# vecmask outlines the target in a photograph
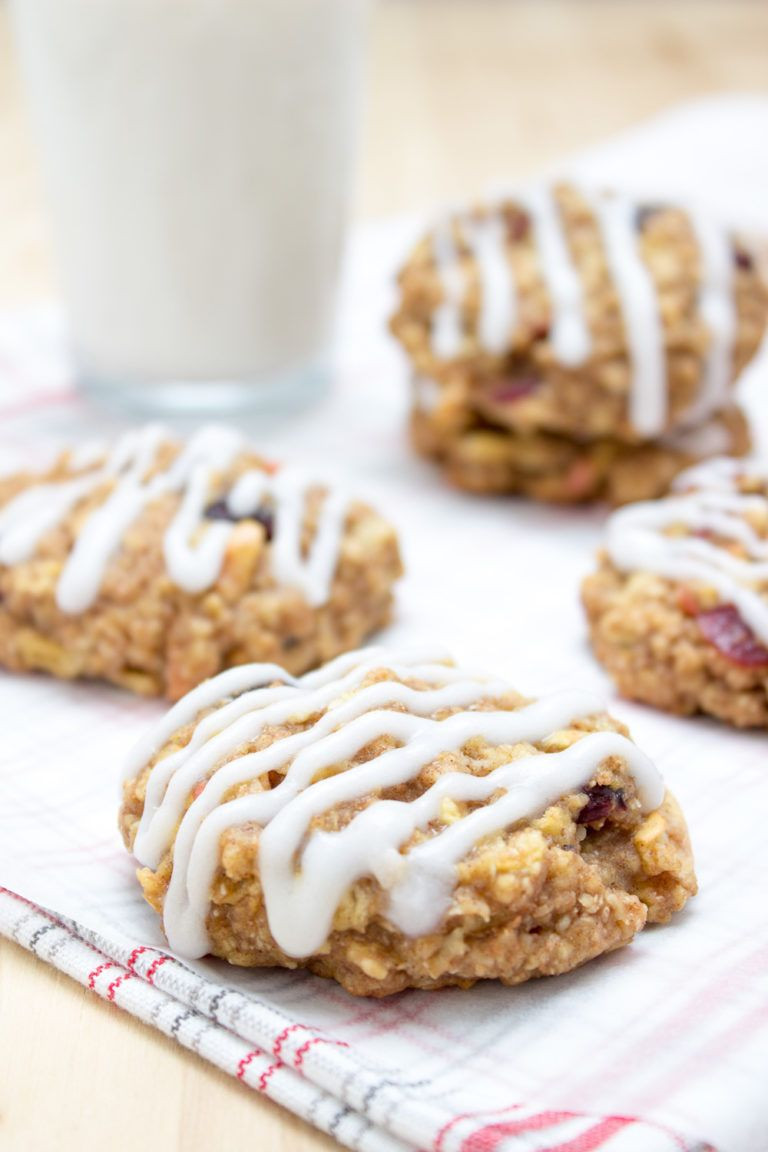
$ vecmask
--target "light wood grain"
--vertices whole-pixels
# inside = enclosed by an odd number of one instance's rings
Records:
[[[757,0],[665,0],[386,0],[375,13],[364,144],[357,197],[359,215],[420,209],[437,200],[472,194],[495,180],[517,178],[673,103],[720,90],[757,90],[768,81],[768,5]],[[257,1148],[259,1152],[319,1152],[333,1143],[194,1057],[7,943],[0,945],[0,1147],[11,1152],[70,1152],[101,1147],[120,1152],[140,1144],[143,1152],[194,1152],[217,1148]],[[54,283],[45,216],[18,90],[5,8],[0,0],[0,304],[21,302],[52,291]]]
[[[331,1152],[339,1146],[289,1113],[250,1093],[243,1085],[114,1006],[85,992],[78,984],[4,939],[0,947],[0,1147],[5,1152],[107,1152],[214,1152],[219,1149],[229,1152]]]
[[[372,64],[368,122],[358,203],[365,214],[411,210],[447,197],[460,199],[502,179],[522,177],[676,103],[721,90],[754,90],[768,87],[768,4],[735,0],[531,0],[524,2],[497,0],[408,0],[384,6],[378,20]]]

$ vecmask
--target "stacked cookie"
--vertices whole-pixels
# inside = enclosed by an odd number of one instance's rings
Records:
[[[601,498],[620,503],[662,495],[680,469],[715,454],[743,455],[750,448],[746,418],[732,397],[733,384],[757,350],[768,320],[768,294],[749,249],[699,211],[666,205],[641,205],[625,196],[558,185],[457,214],[443,221],[415,247],[400,274],[401,298],[391,326],[409,357],[413,381],[412,433],[417,450],[438,461],[455,484],[478,492],[522,492],[539,499],[575,502]]]

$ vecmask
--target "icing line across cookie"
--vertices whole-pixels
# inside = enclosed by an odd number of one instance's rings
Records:
[[[617,293],[625,328],[632,370],[628,415],[635,432],[646,439],[662,434],[667,418],[667,386],[663,331],[656,289],[640,252],[637,231],[638,202],[622,193],[589,190],[579,186],[578,191],[594,216]],[[499,354],[510,344],[520,307],[506,253],[506,231],[500,211],[491,207],[479,219],[465,214],[441,221],[432,234],[432,250],[444,297],[432,316],[431,344],[434,354],[447,361],[460,353],[463,337],[463,308],[465,288],[453,226],[460,228],[476,261],[481,288],[478,330],[481,345],[488,353]],[[732,347],[736,326],[730,235],[696,206],[686,209],[698,249],[701,271],[698,304],[710,338],[700,393],[685,415],[684,426],[694,427],[725,404],[731,372]],[[569,248],[553,187],[544,185],[513,196],[513,202],[526,212],[531,221],[536,251],[552,307],[552,348],[556,360],[565,367],[578,367],[588,359],[592,346],[582,284]]]
[[[691,468],[676,478],[672,495],[663,500],[633,504],[612,514],[607,525],[605,547],[609,558],[619,571],[648,571],[675,581],[694,580],[714,589],[722,601],[735,606],[752,632],[768,646],[768,602],[759,589],[768,585],[768,539],[758,534],[749,519],[751,513],[766,514],[766,496],[742,488],[742,480],[752,478],[768,483],[768,462],[719,458]],[[722,542],[713,541],[711,537],[738,545],[743,555],[733,555]]]
[[[205,519],[214,476],[227,470],[248,444],[235,430],[210,425],[197,432],[171,461],[160,465],[158,453],[168,438],[167,431],[155,424],[124,434],[102,460],[72,457],[72,478],[53,483],[44,482],[27,487],[0,509],[0,564],[14,565],[30,559],[44,535],[59,525],[78,503],[108,486],[106,500],[90,511],[61,572],[56,589],[56,604],[62,612],[75,615],[86,611],[96,600],[108,565],[130,527],[146,506],[166,493],[181,493],[181,502],[164,535],[163,550],[167,574],[180,589],[197,594],[212,586],[220,574],[228,543],[236,524]],[[310,604],[317,607],[328,599],[349,500],[339,490],[330,491],[322,502],[316,534],[308,557],[302,555],[301,541],[308,481],[299,471],[285,468],[274,473],[251,468],[238,478],[226,496],[226,505],[234,521],[251,513],[266,499],[274,509],[273,572],[278,581],[301,589]]]
[[[407,937],[436,932],[449,907],[459,861],[483,838],[538,815],[563,795],[580,791],[606,757],[622,757],[634,779],[643,812],[656,810],[665,796],[662,778],[649,758],[619,731],[590,731],[564,750],[519,756],[481,776],[449,771],[412,801],[377,799],[336,832],[312,828],[312,819],[336,807],[414,780],[424,765],[479,738],[497,745],[535,743],[602,709],[593,695],[573,690],[502,711],[472,710],[477,703],[512,690],[505,683],[446,665],[444,653],[399,653],[370,648],[342,656],[320,670],[295,679],[274,666],[254,665],[229,671],[203,685],[179,703],[131,755],[125,774],[133,777],[176,730],[194,724],[188,744],[153,763],[133,852],[144,867],[155,868],[173,846],[173,869],[164,905],[164,925],[171,948],[187,956],[202,956],[209,950],[206,919],[222,833],[236,825],[260,825],[259,864],[270,933],[286,955],[301,958],[319,950],[330,933],[339,899],[361,877],[372,874],[388,895],[388,920]],[[255,752],[237,754],[270,726],[293,721],[310,721],[306,727]],[[417,832],[426,830],[445,808],[462,802],[481,805],[401,851]],[[334,775],[333,767],[384,737],[388,746],[375,757]],[[428,685],[420,690],[390,679],[363,684],[370,672],[381,667]],[[238,794],[244,785],[279,769],[284,773],[273,788]],[[432,718],[443,709],[453,710],[441,720]]]

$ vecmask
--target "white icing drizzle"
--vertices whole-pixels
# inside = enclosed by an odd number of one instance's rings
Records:
[[[664,343],[655,284],[641,256],[636,225],[636,205],[625,197],[618,194],[588,197],[588,201],[600,228],[608,267],[619,297],[633,372],[629,401],[629,416],[632,426],[641,436],[654,437],[663,431],[667,418],[667,382]]]
[[[699,309],[709,334],[710,344],[698,397],[685,415],[686,423],[695,425],[722,406],[727,398],[732,366],[732,348],[736,325],[736,314],[733,293],[733,258],[730,239],[726,231],[697,208],[691,208],[688,214],[698,245],[701,265],[700,272]]]
[[[167,571],[174,583],[192,593],[198,593],[213,585],[220,573],[225,551],[233,526],[226,522],[216,521],[209,523],[206,530],[197,541],[193,542],[198,528],[203,521],[205,509],[210,500],[210,474],[206,466],[197,466],[191,470],[178,511],[165,533],[163,547]]]
[[[557,361],[566,366],[575,367],[583,363],[590,353],[591,339],[585,315],[583,290],[581,280],[571,257],[559,208],[551,190],[542,186],[521,197],[520,201],[531,218],[538,247],[542,271],[549,296],[552,313],[551,341]]]
[[[134,747],[126,759],[125,778],[135,775],[177,731],[191,723],[202,712],[212,708],[228,698],[239,696],[277,680],[287,684],[301,684],[306,688],[315,688],[337,679],[362,662],[363,656],[359,650],[343,654],[319,668],[296,679],[277,664],[254,663],[231,668],[198,685],[173,705],[158,723]],[[384,647],[373,645],[365,649],[365,659],[373,661],[379,666],[385,666],[399,655]],[[444,662],[450,658],[446,652],[431,650],[410,652],[411,663]]]
[[[672,449],[697,459],[723,455],[731,449],[733,438],[728,426],[718,414],[699,425],[685,428],[661,437],[659,442]]]
[[[738,482],[743,476],[761,482],[768,482],[768,459],[748,458],[736,458],[729,455],[717,458],[709,459],[689,468],[682,472],[674,479],[672,487],[676,491],[688,491],[694,488],[731,492],[738,490]]]
[[[43,484],[24,490],[0,509],[0,564],[11,565],[24,561],[32,555],[43,536],[54,528],[93,487],[91,477],[83,477],[61,484]]]
[[[641,437],[659,437],[667,422],[667,374],[663,333],[655,283],[642,258],[636,226],[637,204],[625,196],[579,189],[598,223],[605,250],[606,260],[619,297],[632,369],[628,418]],[[688,212],[701,258],[700,313],[711,337],[698,397],[685,416],[685,427],[695,427],[724,404],[730,379],[732,348],[736,322],[733,294],[732,256],[727,233],[695,207]],[[551,341],[556,360],[567,367],[579,367],[590,354],[592,343],[586,316],[583,285],[570,253],[561,215],[552,188],[542,187],[515,197],[530,217],[542,272],[550,299],[552,314]],[[482,295],[477,335],[481,346],[491,354],[502,354],[510,345],[519,308],[506,245],[505,223],[500,210],[490,210],[484,217],[462,216],[459,220],[477,265]],[[432,347],[437,356],[448,359],[460,353],[463,329],[462,309],[465,287],[450,221],[444,221],[433,233],[433,251],[444,298],[432,318]]]
[[[339,696],[355,689],[376,664],[366,663],[355,668],[342,679],[332,681],[303,694],[300,705],[297,701],[298,680],[288,687],[263,688],[235,700],[228,708],[228,716],[218,718],[226,729],[213,735],[195,733],[195,739],[174,762],[161,761],[147,788],[147,800],[137,840],[137,854],[156,867],[168,845],[168,838],[179,820],[186,798],[195,786],[204,780],[219,759],[244,742],[256,739],[266,725],[275,725],[325,709]],[[340,710],[327,717],[312,730],[290,737],[292,749],[300,749],[340,723],[372,708],[375,702],[388,703],[410,701],[414,693],[399,685],[385,684],[372,686],[360,692]],[[207,789],[206,805],[200,805],[198,812],[211,805],[215,794],[252,777],[250,757],[241,757],[216,774],[215,786]],[[451,669],[446,676],[453,691],[438,699],[422,695],[430,709],[464,703],[467,686],[450,684],[456,673]],[[419,674],[444,676],[440,665],[416,665]],[[289,754],[282,746],[275,751],[278,768]],[[389,665],[395,672],[403,673],[403,667],[390,660]],[[478,698],[475,684],[474,696],[470,690],[467,704]]]
[[[559,210],[551,189],[541,187],[518,198],[520,203],[530,215],[552,311],[552,343],[556,358],[565,366],[578,366],[589,356],[591,341],[585,316],[582,284],[570,255]],[[506,248],[506,226],[501,212],[491,212],[483,218],[462,217],[465,234],[478,266],[481,286],[481,308],[478,327],[479,342],[489,352],[499,354],[507,347],[516,322],[517,306],[514,282]],[[465,288],[450,223],[445,221],[433,233],[433,246],[436,268],[442,284],[443,302],[433,315],[432,346],[436,355],[449,359],[460,351],[462,339],[462,304]]]
[[[466,229],[467,239],[477,264],[481,290],[481,308],[478,326],[478,334],[481,345],[492,354],[502,354],[509,345],[516,321],[517,304],[514,280],[506,248],[506,224],[500,211],[489,211],[486,215],[469,223]]]
[[[767,464],[732,460],[715,460],[688,470],[677,478],[674,495],[662,500],[630,505],[612,514],[607,525],[606,549],[614,565],[624,571],[649,571],[672,580],[700,582],[716,590],[722,602],[734,605],[748,626],[762,643],[768,645],[768,601],[760,591],[768,581],[768,540],[757,533],[748,518],[750,511],[764,517],[767,504],[765,496],[740,492],[735,479],[740,475],[756,475],[768,480]],[[707,531],[742,545],[747,554],[746,558],[736,557],[724,548],[699,535],[668,535],[669,530],[683,526],[692,532]]]
[[[72,448],[69,453],[69,463],[71,468],[77,471],[96,466],[108,454],[109,448],[105,442],[97,439],[92,439],[83,442]],[[52,460],[50,464],[56,462]]]
[[[168,490],[164,473],[145,483],[144,476],[154,461],[163,436],[160,428],[151,425],[144,436],[126,438],[119,442],[104,472],[94,474],[94,489],[108,479],[115,479],[114,487],[107,499],[91,513],[76,539],[74,546],[62,570],[56,590],[57,606],[65,613],[76,614],[85,611],[97,597],[107,565],[117,550],[126,531],[150,500]]]
[[[235,484],[226,501],[233,515],[243,516],[255,508],[267,497],[277,509],[271,550],[273,573],[279,581],[299,587],[311,604],[318,605],[327,599],[338,558],[338,549],[348,505],[347,497],[338,490],[330,491],[323,502],[317,529],[310,553],[306,560],[301,556],[301,540],[305,509],[305,499],[309,482],[299,471],[281,470],[274,475],[253,471],[246,472]]]
[[[649,784],[642,798],[653,808],[661,802],[663,792],[648,770],[648,758],[625,737],[609,733],[593,733],[561,752],[515,760],[480,778],[464,773],[447,773],[412,804],[390,801],[368,807],[337,835],[318,831],[309,840],[299,873],[294,870],[293,858],[306,831],[306,814],[292,805],[271,822],[262,835],[266,900],[271,931],[291,955],[305,955],[321,946],[332,927],[333,914],[350,883],[372,872],[389,892],[389,919],[403,932],[413,937],[437,931],[448,907],[456,880],[455,867],[480,839],[502,831],[518,821],[535,816],[564,795],[581,789],[603,758],[622,755],[632,773]],[[502,798],[467,815],[402,856],[394,846],[438,817],[444,797],[458,802],[487,800],[496,790],[505,790]],[[325,916],[316,915],[312,924],[312,909],[323,909]]]
[[[450,359],[459,353],[463,342],[462,304],[465,286],[453,233],[452,221],[445,218],[434,231],[432,241],[435,264],[441,284],[443,299],[432,316],[432,342],[435,353],[441,358]]]
[[[151,770],[134,853],[142,863],[155,869],[172,845],[173,869],[164,907],[165,930],[172,949],[189,956],[201,956],[209,949],[206,920],[222,832],[246,823],[261,825],[259,845],[260,872],[270,930],[279,946],[290,955],[306,956],[320,948],[330,932],[336,908],[349,887],[366,874],[376,877],[389,894],[388,919],[405,933],[416,936],[436,930],[450,905],[457,863],[481,838],[541,812],[556,799],[585,785],[606,756],[622,756],[633,773],[644,809],[653,810],[663,799],[663,782],[653,765],[632,743],[616,733],[588,733],[566,752],[531,755],[509,762],[484,777],[448,772],[414,802],[378,800],[361,811],[340,832],[309,831],[312,819],[337,806],[413,780],[424,765],[480,736],[496,745],[535,742],[602,708],[593,695],[579,691],[554,695],[513,711],[483,712],[474,705],[509,691],[508,685],[437,662],[426,654],[399,655],[380,649],[348,654],[318,672],[296,679],[272,666],[253,665],[215,678],[182,700],[132,755],[127,774],[134,775],[175,730],[224,700],[222,707],[198,720],[188,745],[157,762]],[[501,797],[441,830],[405,854],[400,851],[416,829],[425,828],[438,816],[443,800],[486,800],[497,791]],[[256,740],[267,726],[317,717],[309,726],[250,754],[235,754],[245,743]],[[366,762],[333,775],[333,768],[383,736],[397,743]],[[378,680],[361,687],[371,672],[382,667],[428,685],[418,690],[394,680]],[[259,782],[273,770],[285,773],[275,788],[259,789]],[[246,784],[255,790],[227,800],[233,789]],[[435,711],[461,709],[442,720],[431,719]]]
[[[0,509],[0,563],[10,565],[30,560],[43,537],[55,528],[77,504],[108,484],[111,488],[103,502],[89,512],[63,568],[56,589],[56,603],[62,612],[76,614],[86,611],[98,596],[107,566],[119,548],[128,529],[146,506],[166,493],[181,493],[180,504],[163,537],[165,565],[172,582],[189,593],[198,593],[213,585],[220,573],[234,524],[204,518],[215,476],[227,469],[248,444],[237,432],[215,426],[203,428],[190,439],[166,469],[156,470],[158,449],[169,436],[162,428],[153,425],[124,435],[102,462],[75,455],[73,462],[89,469],[59,483],[43,483],[27,488]],[[349,500],[339,491],[329,491],[321,503],[316,534],[307,557],[302,556],[301,543],[307,492],[312,483],[300,473],[285,468],[274,475],[252,469],[243,474],[225,497],[231,514],[241,518],[256,510],[262,501],[268,500],[275,514],[271,553],[272,573],[278,582],[300,589],[314,607],[327,599],[335,570]]]

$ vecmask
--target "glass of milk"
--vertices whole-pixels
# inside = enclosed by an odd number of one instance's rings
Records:
[[[317,395],[326,377],[340,250],[349,197],[366,0],[14,0],[17,40],[49,193],[65,305],[80,384],[92,396],[144,411],[269,413],[293,408]]]

